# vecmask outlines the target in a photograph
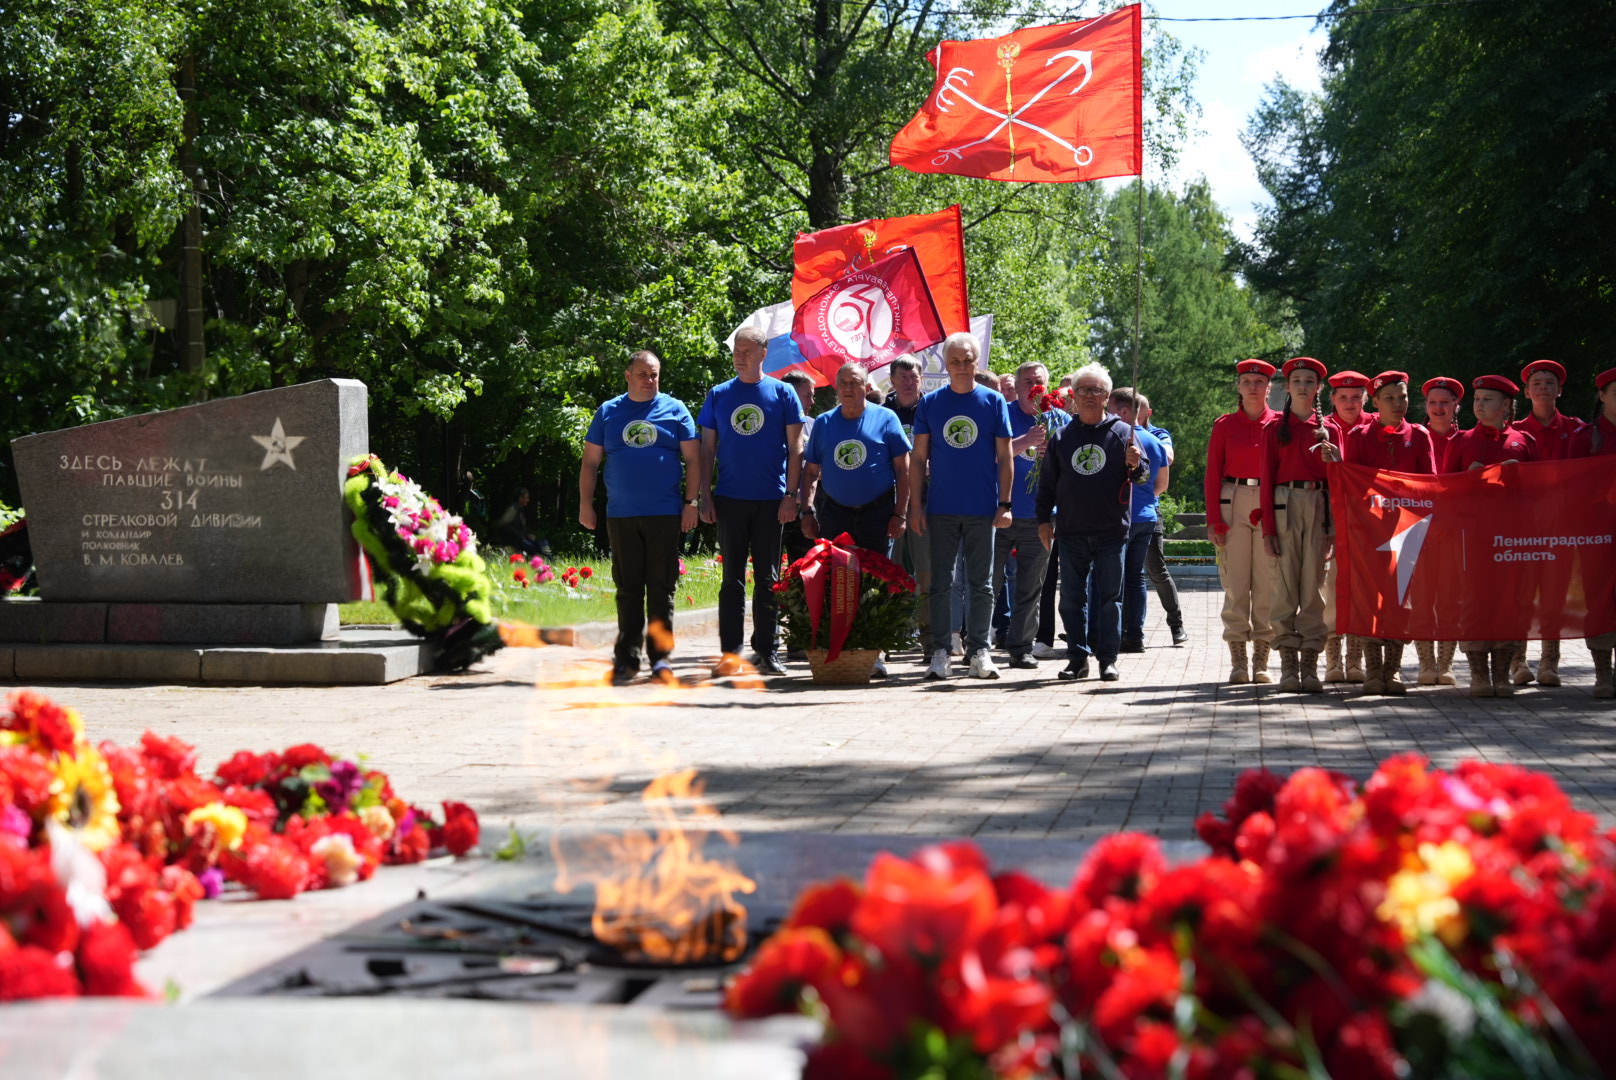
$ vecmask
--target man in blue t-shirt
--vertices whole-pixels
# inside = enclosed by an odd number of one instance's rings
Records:
[[[710,389],[696,421],[701,429],[701,519],[716,524],[723,567],[719,599],[720,658],[712,670],[715,678],[741,674],[740,655],[745,626],[746,575],[750,558],[753,575],[752,620],[753,665],[764,676],[787,673],[777,654],[777,603],[773,588],[779,576],[783,524],[797,519],[804,413],[793,388],[762,373],[768,339],[757,327],[743,327],[735,336],[732,355],[736,377]],[[715,459],[718,481],[712,481]]]
[[[1040,411],[1037,390],[1048,388],[1048,369],[1042,364],[1031,360],[1019,366],[1013,378],[1016,402],[1009,410],[1014,473],[1010,526],[996,534],[993,579],[995,591],[1001,595],[1009,586],[1004,571],[1013,551],[1015,557],[1014,594],[1011,600],[1006,646],[1012,668],[1035,669],[1038,665],[1032,651],[1049,554],[1038,537],[1035,483],[1029,483],[1035,466],[1042,458],[1049,429]]]
[[[1132,427],[1133,439],[1140,449],[1147,471],[1146,482],[1132,486],[1129,530],[1124,561],[1122,630],[1119,651],[1123,653],[1142,653],[1146,598],[1145,562],[1151,540],[1158,528],[1158,499],[1169,483],[1170,466],[1166,449],[1146,428],[1132,424],[1137,413],[1134,391],[1128,387],[1118,387],[1110,393],[1107,412]]]
[[[1155,588],[1167,619],[1173,645],[1178,646],[1187,642],[1188,636],[1184,628],[1182,611],[1176,584],[1165,563],[1163,545],[1164,535],[1162,517],[1158,511],[1155,529],[1146,552],[1145,563],[1146,574]],[[1169,468],[1174,465],[1174,446],[1171,434],[1168,430],[1153,423],[1153,411],[1147,397],[1135,389],[1134,394],[1138,424],[1144,426],[1163,446]]]
[[[978,385],[975,376],[981,346],[973,335],[960,331],[944,340],[942,352],[949,384],[923,397],[915,413],[910,486],[913,504],[909,525],[917,536],[929,535],[933,577],[929,594],[934,641],[926,678],[942,679],[950,676],[946,630],[951,624],[950,605],[956,559],[963,550],[967,583],[970,590],[966,651],[972,678],[999,677],[988,650],[993,600],[992,569],[995,531],[1011,525],[1013,471],[1009,412],[1003,395]],[[919,494],[929,466],[931,482],[923,499]]]
[[[613,685],[631,682],[639,668],[642,633],[654,680],[671,683],[675,679],[668,659],[673,649],[673,603],[678,577],[679,532],[692,530],[697,524],[699,451],[695,425],[684,403],[659,391],[660,359],[647,349],[632,353],[626,373],[627,392],[604,403],[595,414],[587,431],[579,482],[579,523],[588,530],[598,528],[594,499],[600,467],[605,464],[607,496],[606,523],[611,552],[619,631],[614,654]]]
[[[815,419],[804,460],[807,505],[803,506],[804,532],[809,539],[834,538],[846,532],[857,546],[890,556],[892,542],[905,531],[907,517],[910,443],[895,412],[867,401],[868,371],[861,363],[849,362],[840,369],[835,382],[840,407]],[[815,485],[824,488],[816,512]]]

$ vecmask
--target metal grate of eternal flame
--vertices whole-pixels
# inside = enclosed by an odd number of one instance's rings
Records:
[[[671,1009],[713,1009],[721,1005],[725,978],[742,967],[756,946],[778,928],[784,914],[752,908],[748,913],[748,946],[735,961],[678,965],[629,960],[614,947],[598,940],[591,929],[593,905],[578,902],[420,899],[280,960],[217,991],[217,996],[345,997],[392,995],[569,1004],[618,1004]]]

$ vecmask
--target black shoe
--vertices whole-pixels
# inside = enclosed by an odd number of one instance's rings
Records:
[[[1172,644],[1175,646],[1182,645],[1188,641],[1188,635],[1181,624],[1170,626]]]
[[[1121,642],[1119,649],[1119,653],[1142,653],[1145,651],[1142,639],[1126,639]]]
[[[997,650],[1004,650],[1007,643],[1007,633],[1003,632],[998,632],[993,635],[992,643],[992,647]]]
[[[638,673],[638,666],[615,665],[611,675],[611,686],[624,686],[633,682]]]
[[[1039,662],[1028,653],[1020,653],[1009,656],[1008,665],[1010,668],[1036,670],[1039,666]]]
[[[1117,668],[1115,662],[1102,664],[1100,677],[1102,681],[1109,682],[1119,681],[1120,676]]]
[[[1068,660],[1068,665],[1058,673],[1058,678],[1064,681],[1086,679],[1089,674],[1089,664],[1086,658]]]
[[[777,654],[772,653],[755,655],[753,659],[753,664],[759,674],[767,676],[782,676],[788,674],[787,670],[781,662]]]

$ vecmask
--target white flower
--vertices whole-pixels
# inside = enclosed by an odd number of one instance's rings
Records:
[[[47,819],[46,825],[51,849],[51,865],[54,876],[65,891],[67,901],[80,927],[114,920],[114,914],[106,898],[106,881],[104,868],[97,856],[82,844],[72,830],[53,819]]]
[[[1473,1004],[1459,991],[1436,979],[1427,979],[1416,993],[1402,1002],[1409,1015],[1426,1014],[1437,1019],[1451,1043],[1461,1042],[1469,1037],[1475,1025],[1476,1013]]]
[[[392,814],[387,807],[380,805],[370,805],[361,809],[358,814],[359,818],[369,832],[379,840],[386,841],[392,836],[396,824]]]
[[[310,846],[310,854],[321,860],[325,867],[327,880],[332,887],[344,887],[358,880],[358,874],[362,861],[353,846],[352,838],[346,834],[340,833],[324,837]]]

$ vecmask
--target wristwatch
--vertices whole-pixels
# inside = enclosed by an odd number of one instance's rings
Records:
[[[686,500],[686,504],[687,506],[699,508],[701,499],[698,498]]]
[[[816,509],[812,506],[804,506],[799,510],[800,515],[809,516],[816,516]]]
[[[1014,503],[1007,501],[1000,501],[998,504],[999,509],[1006,510],[1012,509]]]

